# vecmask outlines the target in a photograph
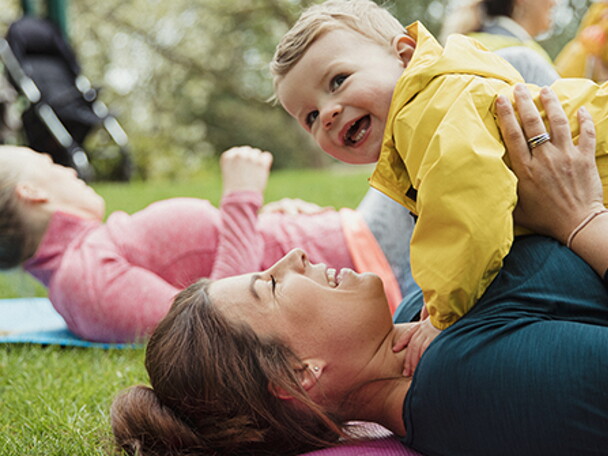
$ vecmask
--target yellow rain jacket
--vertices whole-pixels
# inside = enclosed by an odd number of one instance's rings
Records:
[[[498,273],[513,241],[514,232],[512,212],[516,204],[516,178],[505,162],[505,150],[495,119],[494,103],[497,95],[502,93],[512,98],[513,85],[524,80],[509,64],[474,40],[461,35],[449,37],[445,50],[419,22],[408,27],[408,31],[417,42],[413,57],[396,86],[388,116],[381,153],[370,184],[405,206],[419,217],[411,241],[411,265],[414,278],[423,290],[425,302],[433,325],[440,329],[448,327],[471,309]],[[577,109],[584,104],[589,109],[596,122],[598,141],[598,161],[606,195],[608,180],[608,86],[600,87],[587,79],[558,80],[553,87],[564,104],[576,142],[578,135]],[[539,88],[529,86],[536,96]]]

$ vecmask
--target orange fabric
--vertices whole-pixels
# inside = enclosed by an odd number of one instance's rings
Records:
[[[382,279],[389,307],[392,315],[395,312],[402,299],[400,288],[391,267],[377,241],[373,234],[359,213],[351,209],[344,208],[339,211],[342,223],[342,227],[348,248],[357,272],[372,272],[378,275]]]

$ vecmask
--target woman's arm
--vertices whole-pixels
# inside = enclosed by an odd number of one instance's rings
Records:
[[[518,187],[519,200],[514,216],[517,223],[536,232],[550,236],[567,245],[593,267],[603,277],[608,267],[608,213],[604,212],[603,191],[595,160],[595,129],[592,118],[585,109],[580,109],[578,118],[581,132],[578,146],[573,144],[567,118],[555,94],[548,88],[541,89],[541,99],[549,120],[550,132],[552,139],[530,151],[526,139],[545,132],[545,126],[525,86],[518,86],[514,92],[517,109],[521,119],[523,128],[519,126],[513,108],[506,98],[498,96],[496,108],[503,137],[508,149],[514,171],[519,178]]]
[[[264,241],[257,227],[257,215],[263,201],[262,195],[267,183],[272,163],[272,156],[269,152],[265,152],[246,146],[232,148],[223,153],[220,160],[223,182],[223,198],[220,206],[221,222],[219,229],[219,239],[216,257],[210,277],[216,279],[261,270],[264,252]]]

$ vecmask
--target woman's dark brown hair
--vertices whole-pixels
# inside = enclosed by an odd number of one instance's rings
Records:
[[[488,17],[503,16],[512,17],[515,4],[515,0],[483,0],[482,4]]]
[[[310,399],[300,384],[298,373],[307,368],[281,341],[260,338],[247,325],[231,323],[214,307],[207,292],[210,281],[202,280],[178,294],[169,313],[160,323],[148,343],[145,362],[152,387],[136,386],[120,394],[113,403],[111,414],[113,432],[118,446],[133,455],[293,455],[330,445],[344,435],[339,422],[328,415]],[[271,391],[270,385],[280,388],[294,398],[290,400],[279,399]]]

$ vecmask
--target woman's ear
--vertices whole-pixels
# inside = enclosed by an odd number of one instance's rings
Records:
[[[404,69],[408,64],[411,59],[414,52],[416,46],[416,42],[410,35],[404,34],[398,34],[392,41],[392,47],[404,64]]]
[[[15,194],[18,200],[24,203],[29,204],[38,204],[47,203],[49,200],[49,196],[47,192],[43,190],[31,185],[27,183],[18,183],[15,187]]]
[[[299,378],[300,383],[304,390],[308,391],[316,385],[320,378],[326,365],[323,361],[310,359],[305,361],[306,368],[298,368],[296,372]],[[289,393],[282,388],[276,385],[269,385],[269,389],[274,395],[280,399],[288,400],[294,398]]]

